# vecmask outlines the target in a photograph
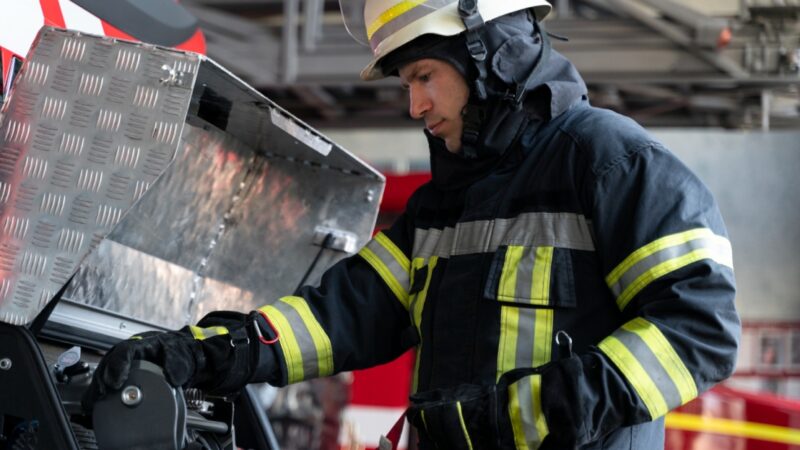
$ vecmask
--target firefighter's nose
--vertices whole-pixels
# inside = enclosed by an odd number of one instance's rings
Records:
[[[409,110],[410,116],[414,119],[423,119],[425,115],[432,107],[432,103],[428,95],[420,88],[412,87],[409,88]]]

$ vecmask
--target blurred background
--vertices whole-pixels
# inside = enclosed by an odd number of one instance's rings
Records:
[[[553,45],[574,62],[589,85],[591,103],[628,115],[649,129],[705,181],[719,201],[733,244],[738,286],[737,302],[744,326],[737,371],[733,378],[667,417],[667,449],[800,449],[800,169],[800,0],[555,0],[555,12],[546,23],[547,30],[570,39]],[[401,212],[410,193],[429,178],[427,147],[420,125],[409,118],[405,93],[394,78],[365,84],[357,75],[370,58],[369,49],[354,42],[343,27],[336,0],[182,0],[176,10],[171,0],[147,0],[142,2],[169,4],[170,15],[148,18],[171,29],[173,34],[127,26],[107,0],[0,0],[0,45],[2,49],[2,88],[5,93],[38,26],[29,33],[26,20],[90,32],[203,52],[292,113],[388,175],[378,228],[386,226]],[[265,391],[275,432],[286,448],[374,448],[404,410],[410,385],[411,355],[386,366],[291,387],[278,392]]]

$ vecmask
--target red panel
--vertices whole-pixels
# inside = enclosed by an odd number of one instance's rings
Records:
[[[414,351],[409,351],[397,359],[389,363],[369,369],[354,372],[354,378],[352,386],[352,404],[367,406],[404,407],[408,406],[408,398],[411,386],[411,377],[414,361]]]
[[[205,38],[203,33],[198,29],[192,37],[175,48],[187,51],[190,51],[202,54],[206,54],[206,43]]]
[[[800,401],[785,398],[766,393],[762,394],[742,391],[719,385],[691,402],[677,409],[676,412],[684,413],[713,418],[728,419],[756,424],[771,425],[791,429],[800,424]],[[722,449],[753,450],[787,450],[799,448],[786,443],[774,442],[742,437],[668,429],[666,437],[666,450]]]
[[[2,78],[4,84],[8,73],[4,72],[8,70],[11,60],[11,57],[14,56],[14,53],[0,46],[0,50],[1,66],[3,71]]]
[[[381,202],[381,212],[398,213],[404,211],[408,199],[416,189],[431,179],[431,174],[428,172],[420,172],[401,175],[386,173],[386,186],[383,198]]]
[[[41,5],[45,20],[45,24],[48,25],[61,28],[65,28],[65,22],[61,8],[58,0],[40,0]]]

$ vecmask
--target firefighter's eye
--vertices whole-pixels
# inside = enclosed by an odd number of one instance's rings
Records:
[[[430,81],[431,75],[430,73],[426,73],[419,75],[418,78],[419,81],[424,83]]]

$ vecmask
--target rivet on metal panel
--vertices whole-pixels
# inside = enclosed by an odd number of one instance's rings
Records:
[[[136,406],[141,403],[143,395],[141,390],[135,386],[127,386],[122,390],[121,395],[121,399],[122,403],[128,406]]]
[[[365,199],[367,203],[371,203],[373,202],[375,197],[375,193],[374,190],[370,189],[366,191],[366,194]]]
[[[165,72],[165,76],[160,79],[161,83],[173,86],[181,85],[183,77],[185,73],[181,71],[177,68],[177,61],[175,66],[171,66],[166,64],[162,65],[161,69]]]
[[[9,358],[3,358],[1,359],[0,360],[0,370],[10,370],[13,364],[11,359]]]

